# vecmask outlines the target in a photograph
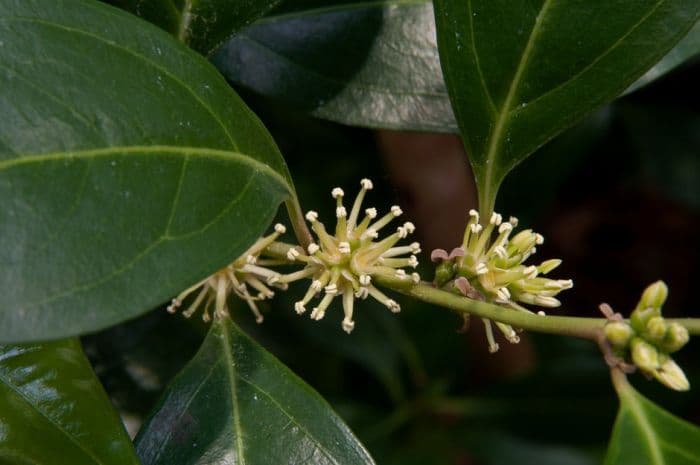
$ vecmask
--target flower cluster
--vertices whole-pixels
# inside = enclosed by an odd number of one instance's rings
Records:
[[[260,254],[282,234],[287,230],[282,224],[276,224],[273,233],[256,241],[246,252],[229,265],[190,287],[178,295],[167,308],[168,312],[175,313],[188,296],[192,295],[199,291],[188,307],[181,313],[187,318],[191,317],[197,309],[203,305],[203,312],[202,317],[204,321],[211,321],[210,310],[214,304],[213,314],[215,319],[219,319],[229,315],[227,300],[232,292],[247,303],[259,324],[263,321],[263,316],[258,309],[256,301],[273,298],[275,292],[269,287],[276,287],[283,290],[287,288],[287,284],[278,282],[280,274],[266,267],[280,263],[278,261],[260,258]]]
[[[432,261],[441,262],[436,271],[436,285],[443,287],[450,282],[463,294],[469,297],[508,306],[521,311],[529,311],[517,303],[547,307],[558,307],[560,303],[556,296],[563,290],[573,288],[572,280],[556,280],[543,277],[560,265],[561,260],[555,259],[547,260],[538,265],[526,265],[525,261],[536,252],[536,247],[544,242],[543,236],[528,229],[511,236],[518,222],[513,216],[506,222],[499,213],[493,213],[486,224],[481,224],[479,212],[472,209],[469,213],[470,218],[465,231],[461,247],[456,248],[448,255],[445,250],[437,249],[431,255]],[[495,323],[510,342],[516,343],[520,340],[511,326],[500,323]],[[492,335],[490,320],[484,320],[486,327],[490,350],[494,352],[499,349]]]
[[[674,390],[685,391],[691,387],[682,369],[669,356],[683,347],[689,341],[689,334],[686,328],[675,322],[667,323],[661,315],[661,309],[667,297],[668,291],[666,286],[661,280],[647,287],[631,316],[629,322],[623,321],[621,316],[613,312],[605,303],[600,308],[610,320],[606,325],[604,331],[606,339],[609,343],[617,360],[608,357],[609,364],[624,367],[625,361],[629,360],[644,373],[648,376],[656,378],[661,383]]]
[[[415,268],[418,264],[416,253],[420,253],[420,245],[416,242],[409,245],[397,246],[398,242],[414,232],[415,228],[412,223],[406,222],[381,240],[379,232],[402,213],[400,207],[394,205],[386,215],[379,217],[375,208],[364,209],[364,217],[360,216],[365,193],[373,188],[372,181],[363,178],[360,190],[349,213],[343,204],[344,192],[338,187],[332,190],[332,197],[336,199],[336,225],[331,234],[319,220],[317,212],[309,211],[306,216],[317,238],[317,243],[310,244],[305,252],[299,248],[288,249],[287,258],[291,261],[303,262],[305,266],[301,271],[280,277],[277,282],[287,282],[309,276],[313,281],[302,299],[295,303],[295,309],[298,314],[304,314],[310,301],[323,291],[324,295],[311,311],[311,319],[320,320],[335,297],[342,296],[344,315],[341,326],[348,334],[354,329],[353,312],[355,298],[366,299],[369,295],[396,313],[400,311],[400,305],[372,284],[373,277],[380,275],[404,280],[408,283],[417,283],[421,280],[417,273],[405,271],[406,267]]]
[[[397,247],[398,242],[414,232],[415,226],[408,221],[380,240],[380,232],[393,220],[403,214],[399,206],[393,206],[387,214],[379,218],[375,208],[364,209],[364,217],[360,217],[364,195],[374,187],[369,179],[362,179],[360,190],[349,213],[343,204],[344,192],[339,188],[332,189],[332,195],[336,200],[336,224],[333,233],[329,233],[315,211],[310,211],[305,215],[317,237],[317,243],[311,243],[305,251],[300,247],[286,247],[283,256],[276,255],[270,250],[277,239],[286,230],[282,224],[276,224],[274,233],[260,239],[240,257],[231,264],[187,289],[174,299],[167,310],[174,314],[189,296],[196,295],[182,315],[189,318],[198,308],[203,307],[203,319],[209,322],[212,305],[214,318],[222,318],[228,315],[227,299],[231,293],[246,301],[259,323],[264,319],[255,302],[274,297],[273,288],[286,289],[289,283],[303,279],[311,279],[311,284],[303,297],[294,307],[297,314],[303,314],[311,301],[323,292],[323,296],[311,311],[311,319],[321,320],[335,296],[341,296],[344,312],[342,327],[348,334],[354,329],[353,312],[355,299],[374,298],[395,313],[400,311],[400,305],[372,284],[373,277],[383,276],[404,281],[409,285],[420,282],[419,274],[404,270],[418,266],[416,254],[420,252],[420,246],[417,242]],[[295,263],[303,265],[303,269],[287,274],[282,274],[268,267]]]

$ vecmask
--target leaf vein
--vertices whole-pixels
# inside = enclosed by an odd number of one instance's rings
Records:
[[[552,3],[552,0],[544,0],[539,12],[535,18],[534,24],[529,36],[512,80],[509,86],[507,94],[497,118],[494,129],[490,136],[489,141],[486,159],[485,187],[483,194],[484,199],[480,200],[491,202],[491,183],[495,162],[502,140],[503,133],[508,115],[519,86],[524,71],[531,54],[545,16]],[[491,212],[481,212],[485,215],[489,215]]]
[[[104,463],[82,444],[72,435],[58,422],[43,411],[39,409],[32,399],[28,397],[15,386],[0,372],[0,380],[17,396],[26,403],[41,416],[45,418],[49,423],[53,425],[68,438],[70,442],[77,446],[79,450],[99,465]]]
[[[6,22],[15,21],[19,22],[22,21],[52,27],[61,30],[90,37],[108,46],[121,51],[140,60],[149,66],[158,70],[175,83],[179,85],[192,95],[199,105],[207,111],[219,125],[229,140],[234,150],[238,150],[238,147],[230,132],[223,122],[210,106],[205,103],[195,91],[166,68],[157,64],[149,59],[145,56],[115,42],[88,31],[82,30],[57,23],[48,20],[28,17],[6,17],[0,19],[0,21]]]
[[[242,375],[238,374],[238,376],[241,380],[266,397],[292,422],[310,438],[315,444],[318,449],[335,464],[340,465],[338,461],[334,458],[328,450],[324,448],[320,441],[314,436],[292,415],[280,405],[273,396],[253,382]]]
[[[529,106],[541,100],[549,95],[566,86],[580,77],[606,56],[620,46],[622,42],[646,21],[666,0],[659,0],[652,9],[651,9],[623,35],[609,47],[592,61],[568,79],[527,102],[524,103],[525,106]],[[512,113],[518,113],[518,108],[517,107]]]

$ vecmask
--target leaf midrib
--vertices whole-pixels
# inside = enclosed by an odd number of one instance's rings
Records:
[[[194,0],[184,0],[182,9],[179,13],[179,21],[178,32],[177,36],[178,40],[184,43],[187,43],[189,28],[192,16],[192,10],[194,7]]]
[[[233,415],[233,425],[235,433],[236,448],[237,450],[238,465],[244,465],[246,463],[243,452],[244,448],[243,441],[243,433],[241,424],[240,411],[236,381],[237,373],[237,368],[234,361],[231,348],[231,343],[229,335],[229,326],[225,320],[220,326],[223,336],[221,340],[223,345],[222,350],[224,352],[226,360],[226,368],[229,380],[231,395]]]
[[[485,163],[486,165],[484,192],[483,193],[484,200],[490,201],[493,172],[497,155],[502,141],[502,136],[511,107],[517,93],[524,72],[531,54],[545,16],[553,0],[544,0],[539,12],[535,18],[535,21],[522,54],[500,111],[498,115],[494,129],[490,136]]]
[[[665,465],[665,461],[661,452],[661,448],[656,435],[643,408],[632,392],[625,392],[625,397],[626,405],[629,411],[636,420],[644,437],[647,439],[646,443],[651,454],[653,463],[656,465]]]
[[[100,458],[95,456],[92,451],[88,449],[82,444],[72,435],[68,431],[64,429],[63,425],[57,422],[47,414],[41,410],[33,403],[31,399],[26,396],[10,381],[0,373],[0,380],[7,388],[28,405],[42,417],[46,419],[51,424],[59,431],[68,438],[70,442],[77,446],[77,448],[91,459],[98,464],[104,464]]]
[[[240,152],[205,147],[158,145],[129,145],[127,146],[112,146],[102,148],[55,152],[28,155],[4,160],[0,160],[0,172],[18,166],[35,163],[81,159],[88,159],[122,155],[139,154],[143,155],[154,154],[174,154],[180,156],[193,156],[229,161],[236,161],[250,166],[254,169],[264,172],[276,180],[285,190],[290,191],[289,186],[285,179],[275,170],[268,165],[258,160]]]

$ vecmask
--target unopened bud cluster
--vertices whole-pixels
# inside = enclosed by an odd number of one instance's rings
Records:
[[[679,350],[689,341],[689,335],[687,329],[678,323],[667,323],[661,314],[661,309],[666,299],[668,292],[667,287],[661,280],[646,288],[629,321],[611,321],[605,325],[605,334],[606,338],[618,356],[631,361],[644,373],[655,378],[669,388],[680,391],[689,390],[689,383],[681,368],[674,361],[669,355]]]
[[[469,213],[470,218],[464,234],[462,245],[449,253],[441,249],[433,251],[431,258],[435,261],[441,261],[436,271],[436,283],[440,288],[451,282],[465,294],[470,297],[495,303],[526,311],[519,303],[544,307],[559,307],[561,302],[555,297],[562,291],[573,287],[572,280],[557,280],[543,277],[562,264],[560,259],[547,260],[537,265],[524,264],[536,251],[536,247],[544,242],[543,236],[529,229],[513,234],[518,222],[513,216],[506,222],[499,213],[494,213],[483,224],[478,212],[472,209]],[[500,323],[496,324],[510,342],[518,342],[519,338],[511,326]],[[485,321],[490,350],[494,352],[499,348],[492,337],[490,321]]]

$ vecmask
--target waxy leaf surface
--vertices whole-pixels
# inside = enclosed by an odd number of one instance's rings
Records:
[[[627,0],[434,0],[441,63],[457,120],[477,179],[482,210],[486,213],[492,209],[498,187],[506,174],[518,163],[547,141],[597,107],[615,98],[664,56],[698,20],[700,4],[699,0],[644,0],[635,2],[633,8]]]
[[[234,83],[291,105],[315,116],[351,125],[437,132],[456,132],[457,128],[442,77],[435,35],[435,27],[431,3],[421,0],[383,0],[379,1],[343,3],[268,17],[246,28],[227,42],[214,56],[213,61],[226,77]]]
[[[282,0],[105,0],[105,1],[135,14],[159,26],[170,33],[178,39],[203,54],[207,55],[238,30],[266,13],[282,2]]]
[[[208,62],[152,25],[105,4],[86,0],[0,0],[0,189],[0,294],[0,341],[11,342],[57,338],[92,331],[126,320],[156,306],[237,257],[267,228],[280,202],[290,195],[291,187],[284,161],[264,127]]]
[[[200,350],[167,389],[148,422],[144,424],[136,441],[138,454],[144,465],[225,464],[326,464],[349,465],[374,463],[366,451],[342,421],[319,395],[270,354],[244,334],[229,319],[214,323]]]
[[[77,338],[38,344],[16,345],[0,345],[0,444],[0,463],[16,465],[32,464],[71,465],[136,465],[140,463],[135,454],[131,441],[85,356]]]
[[[700,464],[699,446],[700,442],[700,428],[667,412],[640,394],[630,384],[625,384],[618,392],[620,399],[620,406],[605,460],[605,465],[695,465]]]
[[[672,49],[655,65],[625,91],[628,93],[643,87],[668,73],[676,68],[700,55],[700,21],[698,21],[683,39]]]

